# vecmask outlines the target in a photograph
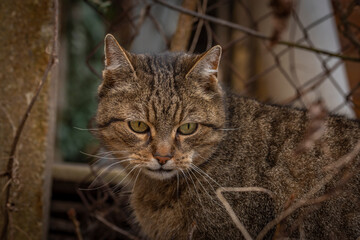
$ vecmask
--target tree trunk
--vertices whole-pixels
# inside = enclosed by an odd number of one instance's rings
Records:
[[[17,145],[12,164],[9,164],[10,154],[16,131],[43,76],[49,60],[54,34],[54,3],[50,0],[40,0],[36,1],[28,0],[18,1],[2,0],[0,4],[0,14],[1,18],[0,25],[0,80],[0,192],[0,239],[46,239],[51,173],[50,164],[53,158],[52,151],[54,136],[54,114],[55,110],[52,91],[53,91],[55,80],[50,83],[48,79],[36,101],[25,124]]]

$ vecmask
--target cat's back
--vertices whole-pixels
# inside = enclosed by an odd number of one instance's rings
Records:
[[[252,236],[256,236],[264,226],[287,207],[308,195],[312,199],[328,195],[328,199],[315,205],[311,204],[298,210],[284,221],[288,236],[299,237],[299,221],[304,221],[303,226],[306,238],[313,239],[335,236],[349,239],[360,236],[360,190],[359,158],[358,154],[354,154],[352,163],[341,169],[331,179],[329,171],[325,171],[325,167],[341,158],[353,150],[360,138],[360,123],[355,120],[350,120],[340,116],[324,116],[322,120],[318,120],[319,127],[314,129],[314,121],[307,111],[280,106],[263,104],[251,99],[244,98],[229,94],[226,104],[228,114],[227,119],[226,136],[220,144],[217,152],[209,162],[207,169],[208,173],[223,187],[234,187],[236,191],[224,193],[227,200],[246,227],[251,232]],[[312,134],[320,134],[319,138],[309,148],[301,149],[301,145],[313,138]],[[272,192],[271,196],[260,189],[266,189]],[[313,190],[318,187],[317,191]]]

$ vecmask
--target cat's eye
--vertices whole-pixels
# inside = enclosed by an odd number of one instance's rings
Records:
[[[197,130],[198,124],[196,123],[187,123],[182,125],[178,128],[177,132],[183,135],[188,135],[192,134]]]
[[[135,132],[138,133],[145,133],[149,130],[149,126],[143,122],[141,121],[130,121],[129,124],[130,129]]]

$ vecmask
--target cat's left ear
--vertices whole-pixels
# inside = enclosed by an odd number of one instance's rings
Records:
[[[128,54],[119,44],[112,34],[107,34],[104,41],[105,63],[105,70],[115,70],[126,71],[135,72],[133,67],[129,59]]]
[[[210,77],[216,81],[217,81],[217,75],[221,56],[222,50],[221,46],[220,45],[216,45],[201,55],[190,70],[186,75],[186,78],[199,76]]]

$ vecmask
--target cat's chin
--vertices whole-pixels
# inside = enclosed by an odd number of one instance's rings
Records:
[[[161,169],[157,170],[153,170],[146,168],[144,168],[144,173],[150,177],[156,179],[160,180],[164,180],[172,178],[177,175],[177,171],[176,169],[168,170]]]

